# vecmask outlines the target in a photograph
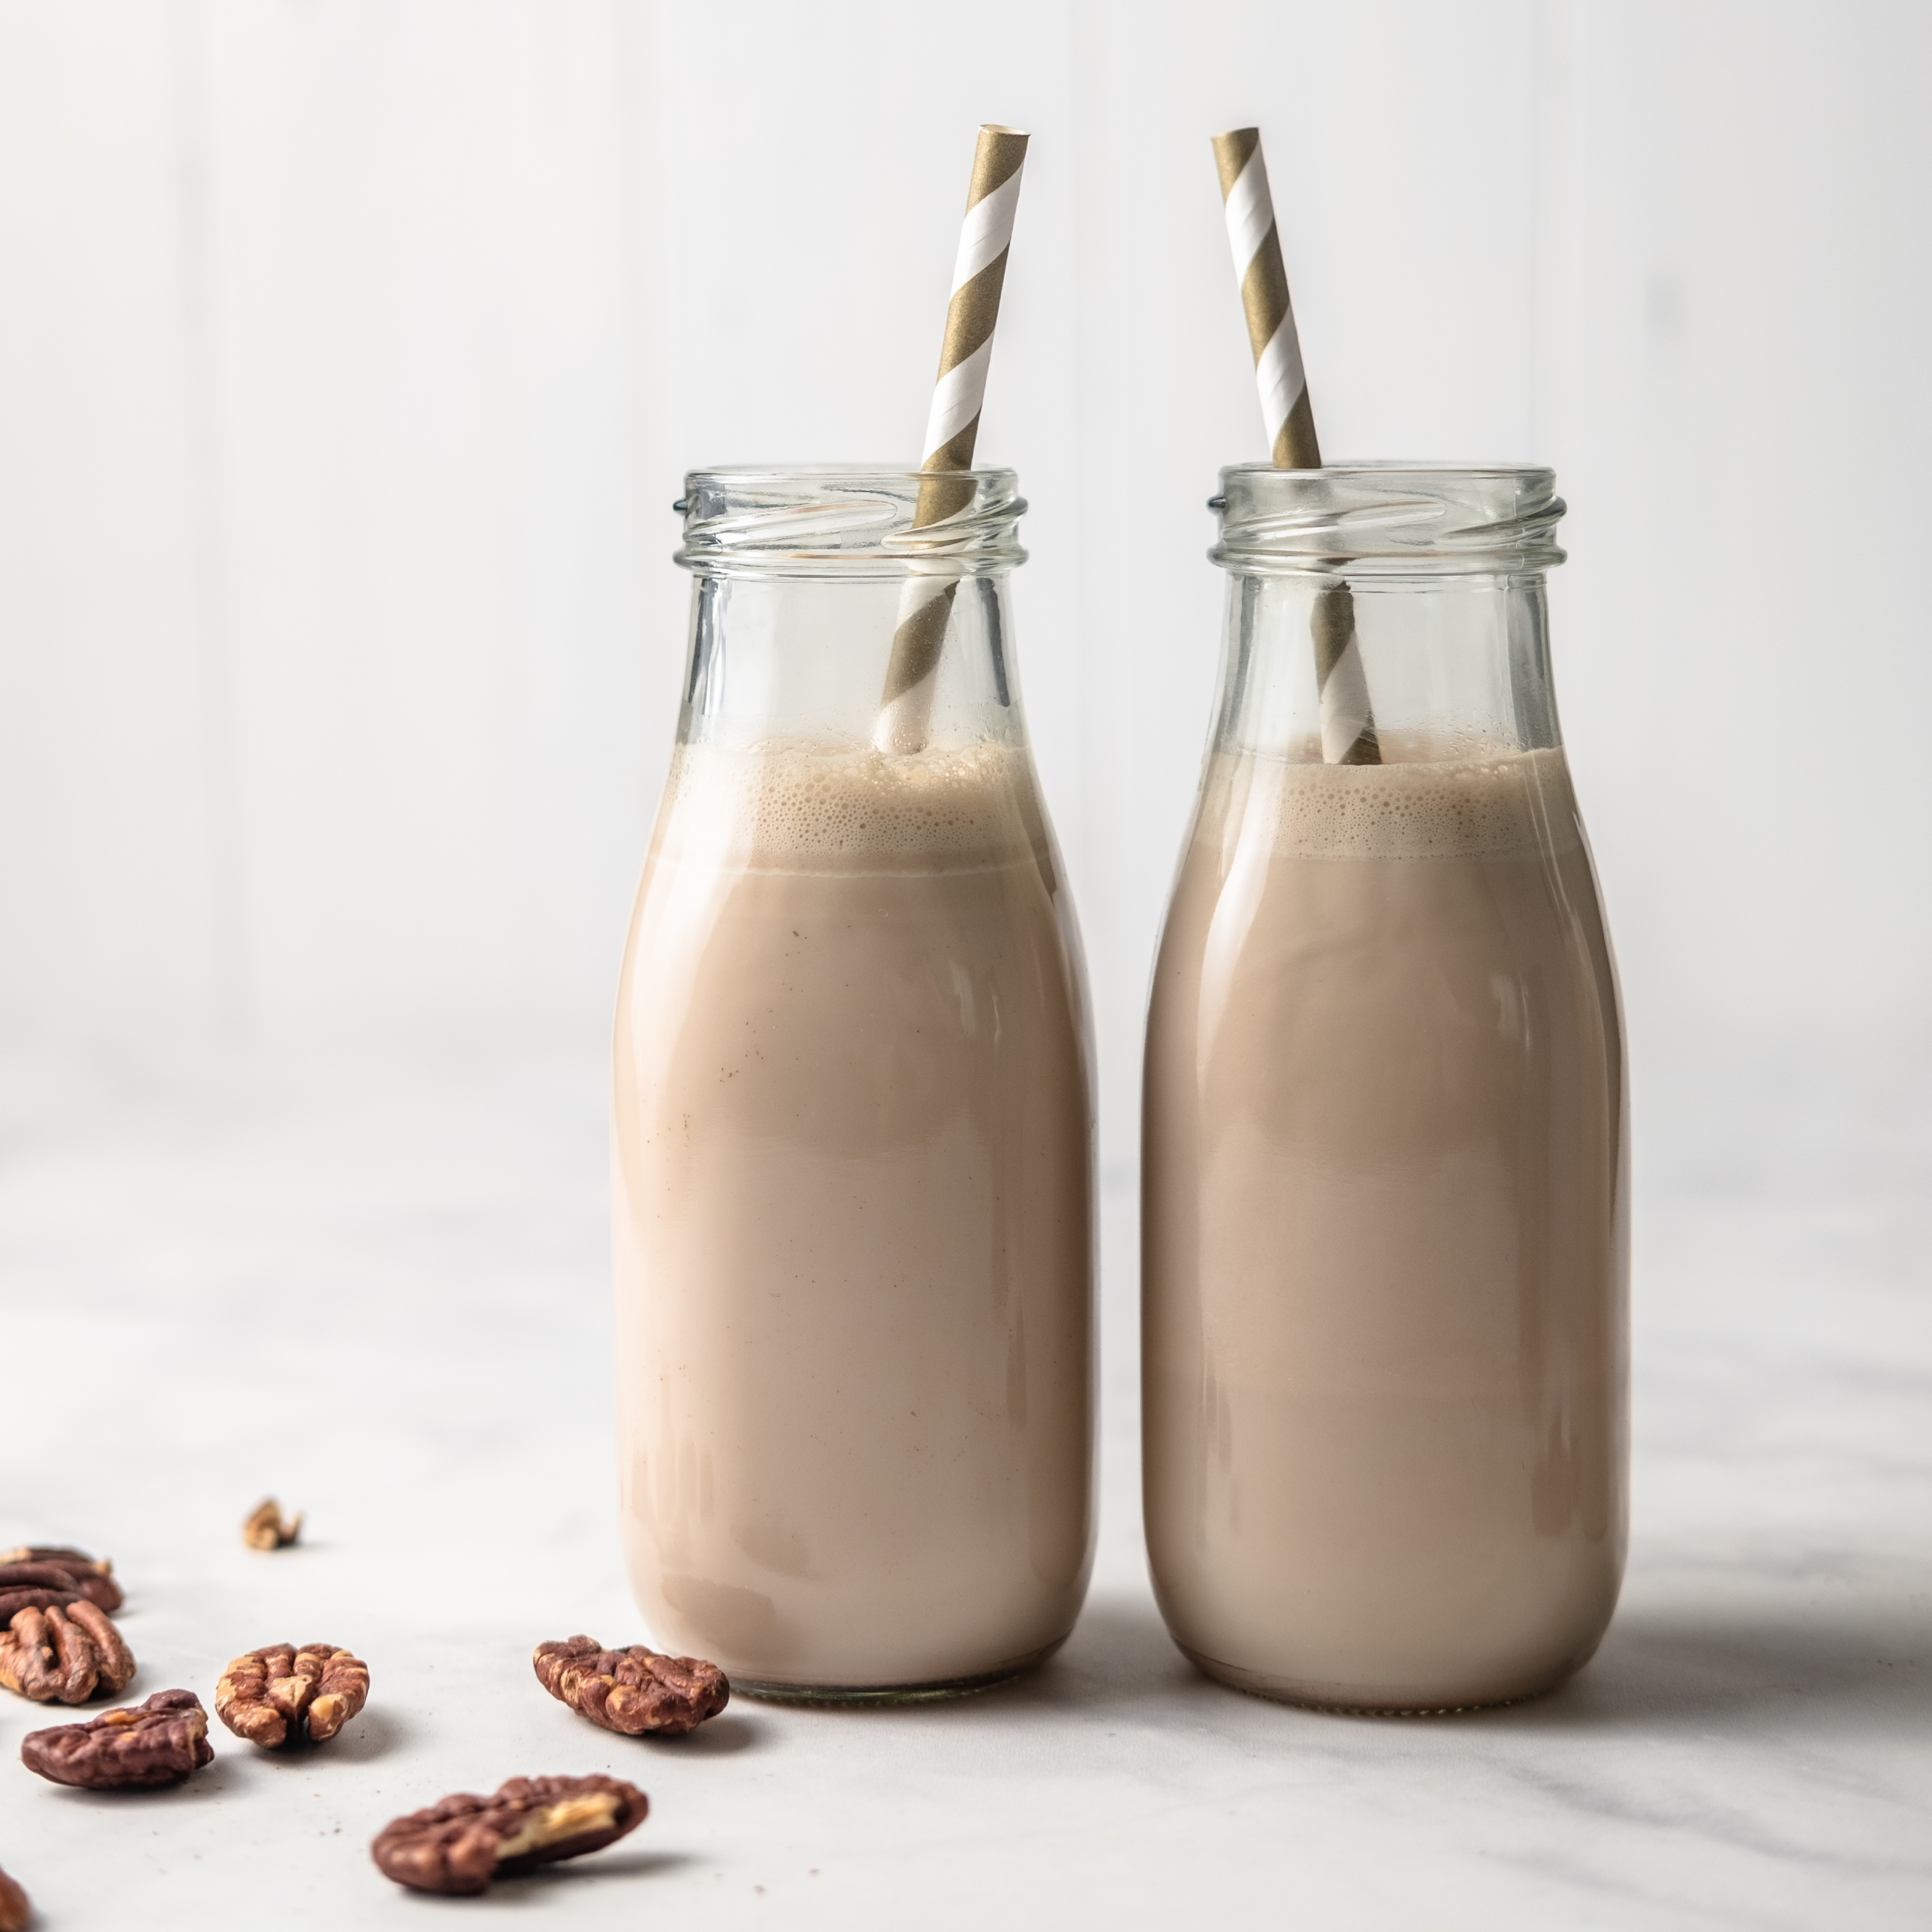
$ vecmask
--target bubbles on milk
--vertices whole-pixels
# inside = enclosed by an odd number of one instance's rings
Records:
[[[910,754],[883,754],[872,746],[770,742],[748,746],[684,745],[676,752],[661,824],[662,845],[684,859],[702,856],[773,868],[844,864],[926,866],[1010,862],[1030,851],[1030,825],[1039,822],[1030,765],[1021,748],[989,740]]]
[[[1412,860],[1535,854],[1567,849],[1579,843],[1576,817],[1565,762],[1560,749],[1540,749],[1467,760],[1401,762],[1366,766],[1276,763],[1250,766],[1249,810],[1273,811],[1275,850],[1285,856],[1340,859]],[[1231,808],[1242,781],[1232,771],[1228,777]]]

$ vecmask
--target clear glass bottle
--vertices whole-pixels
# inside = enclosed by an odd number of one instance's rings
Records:
[[[847,1700],[939,1696],[998,1681],[1042,1658],[1065,1638],[1084,1597],[1092,1551],[1091,1102],[1088,1006],[1074,915],[1037,786],[1012,662],[1009,584],[1022,502],[1012,472],[980,470],[950,484],[950,514],[916,528],[917,473],[740,471],[691,476],[680,560],[695,574],[690,656],[676,746],[632,919],[615,1022],[614,1192],[622,1529],[634,1592],[658,1644],[716,1661],[740,1688],[773,1696]],[[881,709],[895,641],[918,633],[929,674]]]
[[[1507,1701],[1546,1689],[1591,1657],[1612,1614],[1622,1576],[1627,1522],[1628,1165],[1624,1060],[1615,969],[1558,730],[1549,663],[1544,578],[1563,506],[1548,470],[1359,466],[1296,472],[1244,465],[1224,472],[1219,562],[1230,572],[1225,667],[1200,796],[1160,948],[1147,1040],[1143,1167],[1144,1472],[1149,1552],[1162,1613],[1182,1649],[1206,1671],[1250,1691],[1333,1708],[1432,1711]]]

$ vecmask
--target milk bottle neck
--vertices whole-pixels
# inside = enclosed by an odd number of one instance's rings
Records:
[[[1011,470],[974,471],[936,479],[913,471],[824,470],[791,471],[738,470],[693,472],[678,506],[686,521],[678,560],[694,573],[689,651],[680,730],[680,742],[776,741],[840,746],[874,743],[888,757],[994,740],[1021,744],[1026,736],[1012,655],[1010,572],[1024,559],[1016,528],[1025,506]],[[910,690],[904,689],[908,637],[922,644]]]
[[[1222,471],[1222,539],[1210,554],[1229,572],[1226,647],[1214,730],[1214,748],[1304,762],[1358,764],[1467,758],[1557,746],[1562,742],[1550,667],[1545,571],[1563,559],[1552,534],[1564,509],[1547,470],[1361,466],[1294,472],[1244,465]]]

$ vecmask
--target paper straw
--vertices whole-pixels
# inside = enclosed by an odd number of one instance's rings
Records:
[[[1233,130],[1213,138],[1228,237],[1250,340],[1264,422],[1274,465],[1280,469],[1316,469],[1322,463],[1258,129]],[[1316,652],[1322,751],[1324,763],[1361,764],[1382,761],[1348,587],[1340,584],[1318,593],[1310,622]]]
[[[972,500],[974,485],[957,472],[970,470],[1029,135],[1003,126],[980,128],[921,466],[925,472],[914,515],[914,527],[926,526],[956,514]],[[957,579],[913,577],[904,584],[874,741],[879,749],[898,754],[918,751],[927,741],[938,668],[957,589]]]

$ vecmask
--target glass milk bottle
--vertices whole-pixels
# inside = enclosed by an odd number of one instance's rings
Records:
[[[1066,1636],[1084,1596],[1092,1551],[1091,1102],[1088,1001],[1074,914],[1036,781],[1013,662],[1009,586],[1023,504],[1010,471],[971,472],[956,485],[954,514],[915,529],[918,474],[728,470],[689,477],[681,561],[695,576],[689,658],[676,750],[639,890],[623,966],[615,1030],[614,1198],[622,1532],[634,1594],[660,1646],[716,1660],[740,1689],[775,1696],[849,1700],[938,1696],[999,1681],[1043,1658]],[[896,629],[920,601],[939,623],[936,670],[886,724],[880,704]]]
[[[1566,765],[1550,676],[1544,579],[1562,506],[1548,470],[1361,466],[1292,472],[1245,465],[1223,472],[1219,561],[1229,573],[1226,657],[1201,793],[1158,955],[1146,1051],[1144,1160],[1144,1474],[1149,1551],[1161,1611],[1181,1648],[1204,1670],[1242,1688],[1305,1704],[1380,1710],[1437,1710],[1514,1700],[1550,1687],[1592,1656],[1616,1601],[1627,1534],[1628,1173],[1624,1061],[1615,972],[1593,869]]]

